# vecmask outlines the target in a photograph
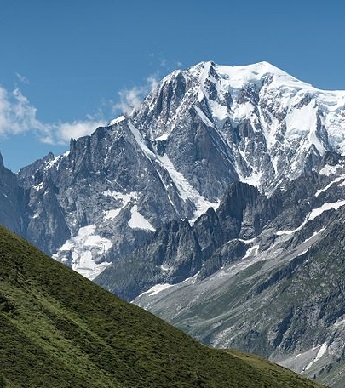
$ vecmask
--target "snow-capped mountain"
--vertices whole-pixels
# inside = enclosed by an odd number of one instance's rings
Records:
[[[175,221],[157,230],[154,237],[131,254],[113,264],[95,279],[98,284],[162,317],[205,343],[218,347],[233,347],[262,355],[308,376],[317,378],[328,384],[342,386],[345,380],[344,335],[345,309],[344,298],[345,188],[344,159],[334,169],[329,165],[317,173],[302,176],[288,183],[282,192],[279,188],[269,197],[260,193],[255,187],[239,182],[232,184],[217,210],[210,209],[191,226],[187,221]]]
[[[306,172],[317,171],[323,166],[326,152],[341,154],[345,149],[345,141],[343,137],[345,93],[322,91],[300,81],[266,62],[244,67],[218,66],[212,62],[203,62],[185,71],[176,71],[165,77],[130,116],[117,118],[107,127],[97,129],[95,133],[72,142],[70,152],[55,158],[51,155],[43,160],[21,170],[18,176],[22,186],[30,191],[28,238],[47,252],[92,279],[112,261],[129,253],[165,222],[175,219],[187,219],[193,222],[210,207],[217,208],[230,183],[238,181],[254,184],[260,191],[270,194],[276,188]]]
[[[203,62],[184,71],[179,70],[167,75],[130,115],[116,118],[106,127],[97,128],[93,134],[72,141],[69,152],[57,157],[51,154],[17,173],[16,194],[23,212],[14,212],[13,228],[56,259],[107,288],[165,317],[204,341],[217,346],[236,346],[263,354],[301,371],[318,375],[337,358],[343,360],[342,347],[333,344],[343,339],[334,328],[342,327],[343,305],[339,304],[335,314],[324,314],[317,309],[327,310],[327,304],[314,301],[309,305],[296,298],[270,320],[271,298],[281,302],[283,280],[287,277],[292,282],[285,286],[297,295],[303,295],[303,289],[293,289],[292,284],[303,284],[302,278],[294,277],[294,271],[305,273],[318,254],[325,258],[323,243],[329,246],[335,225],[342,225],[345,200],[344,183],[345,131],[345,92],[320,90],[265,62],[247,66],[219,66],[212,62]],[[290,327],[301,317],[300,310],[325,317],[322,328],[313,338],[311,331],[300,332]],[[314,292],[324,301],[331,286],[322,277],[323,293]],[[298,354],[305,361],[293,364]],[[334,292],[334,303],[339,294]],[[261,314],[250,314],[257,309]],[[341,252],[341,243],[335,252]],[[342,281],[335,276],[332,281]]]
[[[344,152],[344,138],[341,130],[344,125],[345,91],[331,92],[323,91],[301,82],[275,67],[265,62],[243,67],[218,66],[211,62],[205,62],[185,71],[177,71],[168,76],[158,85],[157,90],[146,99],[138,112],[134,113],[132,119],[139,130],[157,146],[156,150],[168,156],[198,190],[204,191],[209,196],[219,196],[218,189],[223,194],[222,188],[211,184],[212,188],[207,186],[207,177],[202,181],[196,179],[200,169],[214,172],[227,183],[232,179],[244,181],[253,184],[266,192],[273,189],[287,179],[292,179],[300,175],[303,170],[312,170],[326,151]],[[186,145],[177,150],[172,143],[177,143],[182,140]],[[185,163],[186,159],[191,159],[192,154],[194,164]]]

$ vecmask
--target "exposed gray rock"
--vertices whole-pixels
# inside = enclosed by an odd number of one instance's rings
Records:
[[[262,355],[313,378],[314,376],[328,384],[340,387],[344,382],[345,353],[343,327],[345,320],[343,271],[345,208],[344,176],[328,176],[312,174],[291,182],[283,191],[277,190],[270,198],[259,194],[255,189],[243,184],[234,184],[216,211],[209,211],[196,222],[192,229],[196,240],[205,244],[201,252],[202,264],[197,274],[187,273],[182,283],[161,275],[156,267],[155,282],[142,284],[141,293],[134,302],[176,325],[207,344],[219,347],[233,347]],[[114,269],[110,267],[95,280],[100,283]],[[150,257],[140,256],[138,251],[138,256],[149,262]],[[151,245],[157,244],[158,234]],[[176,246],[175,253],[183,248]],[[126,291],[126,283],[120,286]],[[157,288],[157,283],[164,283]]]
[[[6,168],[4,167],[2,156],[0,152],[0,223],[9,229],[19,234],[23,235],[25,232],[26,218],[24,190],[19,186],[16,175]]]
[[[338,384],[345,373],[344,365],[342,287],[342,235],[345,173],[344,110],[345,92],[330,92],[317,89],[264,62],[245,67],[219,66],[212,62],[203,62],[184,71],[176,71],[165,77],[133,113],[114,120],[109,126],[96,129],[92,135],[71,141],[69,153],[56,157],[52,154],[21,170],[16,176],[0,164],[0,222],[26,237],[52,256],[108,289],[153,311],[207,343],[217,346],[235,346],[267,356],[301,372]]]

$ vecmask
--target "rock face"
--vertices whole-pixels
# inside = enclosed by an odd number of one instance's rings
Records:
[[[335,176],[315,174],[301,177],[287,185],[284,191],[276,190],[270,198],[260,194],[256,188],[240,182],[232,184],[217,211],[211,209],[197,220],[193,226],[185,222],[175,222],[157,231],[151,240],[122,260],[106,269],[95,281],[101,285],[162,317],[205,343],[218,347],[235,347],[260,354],[310,377],[317,377],[327,384],[338,386],[344,384],[345,361],[344,332],[345,305],[343,301],[345,196],[343,185],[345,178],[345,170]]]
[[[170,221],[184,219],[193,222],[210,207],[216,209],[231,183],[240,181],[256,186],[260,192],[270,195],[277,188],[283,188],[289,181],[323,168],[326,157],[338,158],[345,150],[345,142],[341,134],[344,123],[345,92],[322,91],[300,81],[266,62],[244,67],[219,66],[212,62],[203,62],[185,71],[176,71],[165,77],[130,116],[117,118],[107,127],[97,129],[94,134],[72,141],[70,151],[56,158],[50,155],[19,172],[18,177],[29,198],[28,225],[24,235],[46,252],[90,278],[97,276],[109,263],[130,253],[148,239],[156,229]]]
[[[19,186],[17,178],[11,171],[4,167],[2,155],[0,153],[0,223],[18,234],[25,234],[26,216],[25,205],[24,190]]]
[[[164,78],[130,116],[116,118],[106,127],[97,128],[92,135],[71,141],[70,151],[56,158],[52,154],[21,170],[16,177],[2,167],[0,172],[13,186],[2,185],[0,190],[10,190],[11,206],[4,206],[2,221],[55,258],[108,289],[157,313],[206,342],[218,346],[235,346],[262,354],[309,375],[315,375],[332,383],[342,380],[343,340],[341,333],[343,310],[339,299],[342,294],[341,270],[344,193],[345,119],[345,92],[320,91],[265,62],[243,67],[219,66],[212,62],[203,62],[185,71],[176,71]],[[325,267],[333,274],[321,276]],[[10,208],[14,219],[7,216]]]

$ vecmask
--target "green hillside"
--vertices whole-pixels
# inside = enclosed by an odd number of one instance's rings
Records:
[[[73,388],[104,387],[264,387],[318,387],[316,383],[304,379],[289,371],[255,357],[238,353],[211,349],[198,343],[177,329],[137,307],[123,301],[46,256],[17,236],[0,227],[0,387],[39,387],[52,388],[69,387]]]

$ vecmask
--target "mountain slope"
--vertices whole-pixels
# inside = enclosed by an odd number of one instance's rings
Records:
[[[217,211],[210,210],[202,216],[191,226],[185,222],[175,223],[158,230],[151,241],[107,269],[97,278],[96,282],[162,317],[204,342],[220,348],[234,347],[259,354],[307,375],[316,377],[333,386],[343,386],[345,378],[345,353],[343,332],[344,318],[344,266],[345,206],[344,176],[339,172],[334,176],[314,174],[289,182],[284,191],[278,190],[269,197],[260,194],[255,188],[242,183],[233,184]]]
[[[135,111],[126,117],[120,117],[88,136],[72,141],[69,152],[57,157],[51,155],[21,170],[16,177],[25,195],[23,205],[25,215],[20,233],[53,257],[106,288],[157,313],[206,342],[223,347],[234,345],[272,358],[308,375],[332,379],[333,385],[342,380],[341,365],[344,359],[341,332],[333,331],[343,320],[342,304],[338,303],[332,276],[324,275],[318,289],[308,277],[305,285],[324,297],[317,299],[310,295],[310,305],[302,298],[291,298],[287,309],[276,315],[270,308],[270,294],[285,306],[283,283],[292,292],[303,295],[303,283],[297,275],[307,271],[310,262],[317,262],[319,254],[326,260],[322,245],[331,246],[332,221],[341,229],[343,221],[345,171],[344,166],[345,91],[321,91],[264,62],[248,66],[219,66],[212,62],[203,62],[184,71],[175,71],[164,78]],[[311,341],[312,332],[297,324],[300,310],[309,311],[310,327],[324,326],[317,328],[315,339]],[[334,275],[341,286],[340,246],[339,246]],[[335,322],[331,305],[339,307]],[[249,314],[255,308],[263,314]],[[329,299],[322,293],[330,289]],[[15,212],[15,224],[21,225]],[[322,320],[329,315],[334,318]]]
[[[343,387],[345,379],[344,340],[344,284],[343,280],[344,266],[344,214],[341,219],[333,218],[333,225],[322,239],[307,250],[308,243],[296,248],[295,254],[280,252],[273,256],[269,256],[269,252],[248,255],[244,261],[231,265],[225,266],[208,278],[201,281],[190,281],[155,292],[149,291],[134,301],[205,342],[221,348],[234,347],[261,354],[294,370],[311,377],[315,376],[326,384],[337,387]]]
[[[10,229],[20,234],[25,234],[26,216],[26,202],[24,196],[24,190],[20,186],[16,175],[6,168],[4,167],[1,152],[0,154],[0,223]]]
[[[1,322],[0,363],[1,384],[6,387],[121,387],[203,386],[208,387],[272,387],[317,387],[315,383],[303,379],[293,373],[248,355],[213,350],[199,344],[181,332],[137,307],[126,303],[44,255],[24,241],[0,227],[0,318]]]
[[[173,72],[164,78],[135,111],[128,116],[113,120],[109,126],[97,129],[94,134],[72,141],[69,152],[55,158],[51,155],[40,162],[22,169],[18,175],[21,186],[25,188],[28,198],[27,224],[24,235],[43,250],[92,280],[112,262],[128,254],[150,238],[155,230],[170,221],[184,219],[193,222],[210,207],[217,208],[229,185],[238,181],[254,184],[261,192],[269,194],[305,173],[309,174],[324,167],[327,154],[339,159],[345,148],[342,130],[345,124],[345,93],[340,91],[323,91],[297,80],[281,70],[265,62],[247,66],[219,66],[212,62],[203,62],[186,70]]]

